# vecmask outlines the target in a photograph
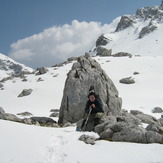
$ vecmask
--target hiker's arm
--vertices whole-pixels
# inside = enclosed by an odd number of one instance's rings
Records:
[[[85,112],[88,113],[89,113],[90,108],[90,104],[88,102],[86,103]]]
[[[93,111],[93,113],[101,112],[105,112],[103,110],[103,106],[102,102],[98,101],[98,102],[95,106],[92,111]]]

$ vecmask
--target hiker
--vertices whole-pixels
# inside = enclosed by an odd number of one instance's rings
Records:
[[[101,101],[96,95],[94,92],[90,92],[88,96],[89,100],[86,102],[85,113],[86,113],[85,116],[84,120],[81,127],[82,130],[85,126],[86,129],[86,124],[89,117],[87,116],[93,117],[94,119],[94,127],[99,124],[99,122],[103,115],[103,106]]]

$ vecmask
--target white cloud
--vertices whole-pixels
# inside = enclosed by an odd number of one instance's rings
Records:
[[[34,68],[44,66],[51,66],[59,62],[65,61],[68,57],[77,56],[83,55],[85,52],[90,50],[95,44],[95,42],[99,35],[102,34],[107,27],[109,25],[103,25],[103,27],[100,23],[96,22],[80,22],[76,20],[72,21],[71,25],[66,24],[62,26],[56,26],[46,29],[42,32],[38,34],[36,34],[30,37],[25,38],[16,42],[11,45],[11,50],[9,54],[10,57],[17,61],[25,64],[29,66]]]

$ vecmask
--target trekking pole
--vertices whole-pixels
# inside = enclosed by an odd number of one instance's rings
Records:
[[[93,108],[89,109],[89,112],[87,116],[86,120],[84,124],[84,126],[83,126],[81,131],[84,131],[88,122],[90,114],[91,114],[92,109]]]

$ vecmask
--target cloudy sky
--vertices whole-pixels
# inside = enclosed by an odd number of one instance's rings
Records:
[[[95,41],[99,35],[106,31],[108,26],[112,21],[114,19],[125,14],[135,14],[136,10],[141,7],[159,5],[161,4],[161,0],[138,0],[134,1],[128,0],[67,0],[0,0],[0,52],[10,57],[19,62],[34,68],[44,66],[51,66],[59,62],[65,61],[69,57],[82,55],[87,51],[94,46]]]

